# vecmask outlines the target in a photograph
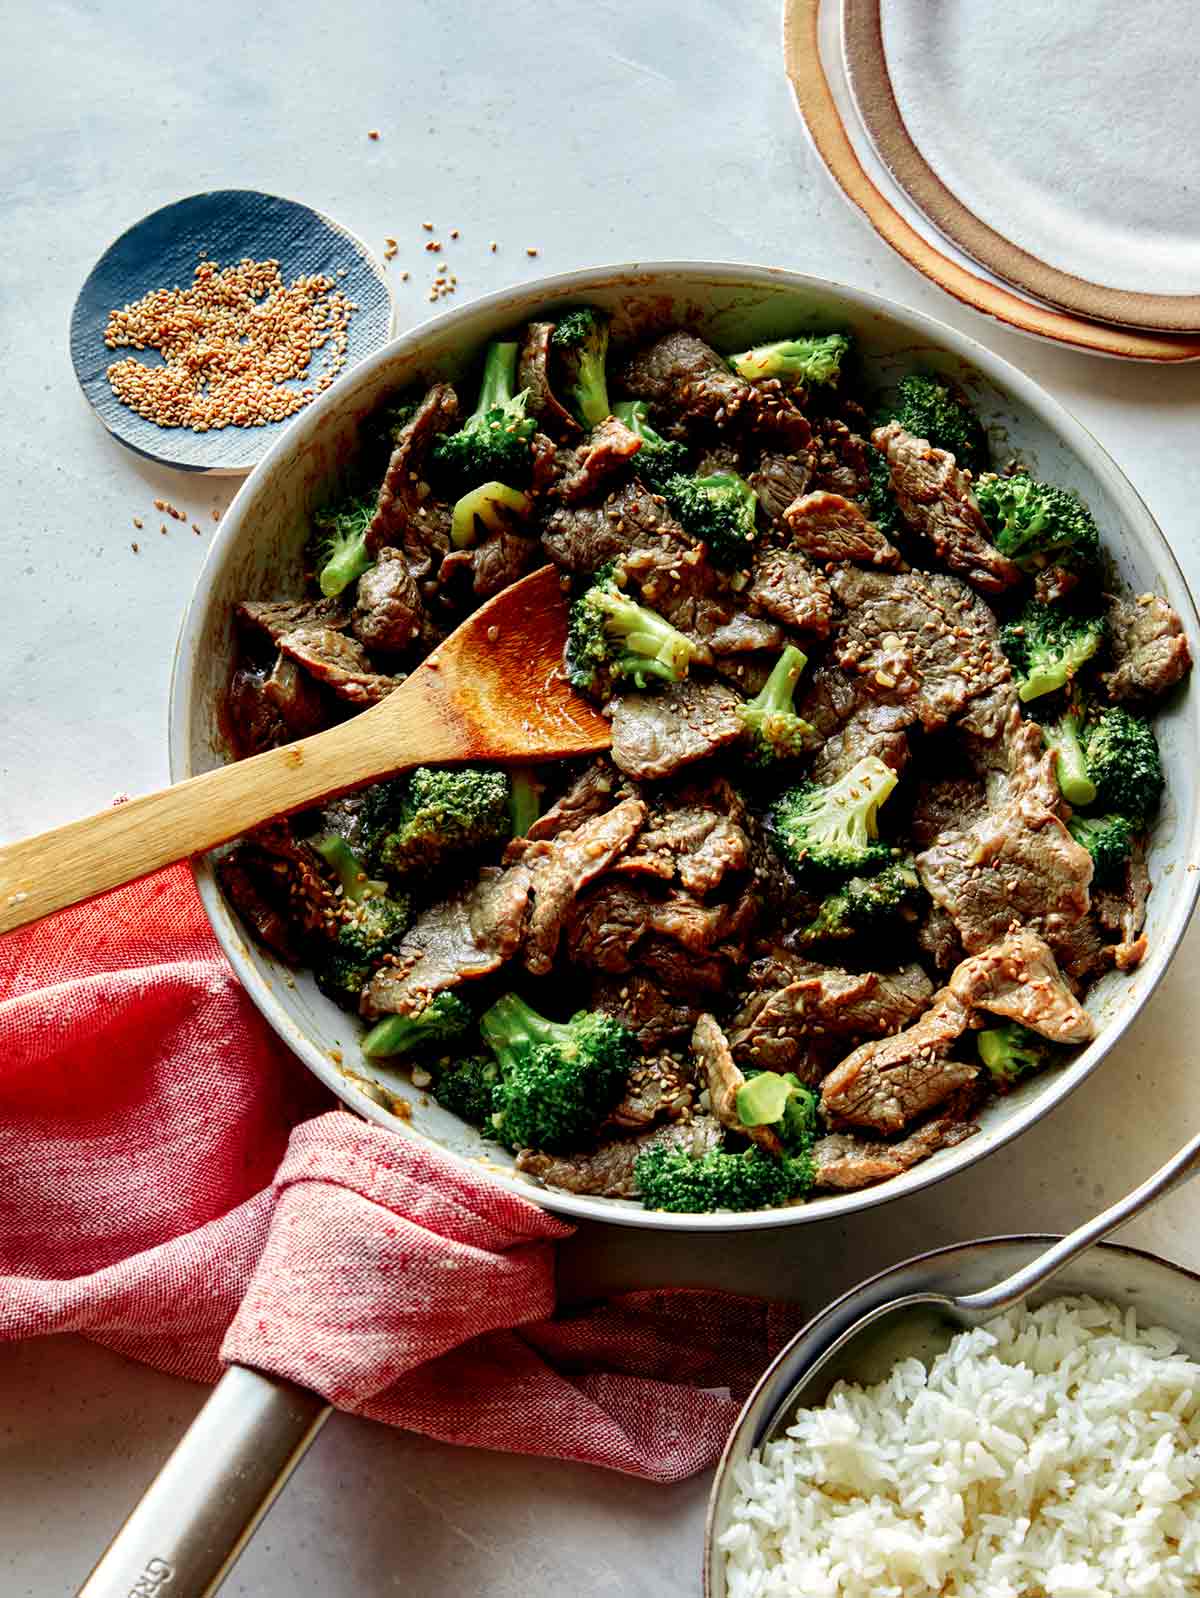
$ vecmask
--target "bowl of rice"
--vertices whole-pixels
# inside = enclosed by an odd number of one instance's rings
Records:
[[[1032,1260],[1052,1239],[1021,1236],[964,1244],[923,1255],[876,1276],[823,1311],[780,1353],[747,1401],[718,1468],[709,1505],[705,1555],[706,1598],[1062,1598],[1163,1598],[1200,1592],[1200,1277],[1155,1256],[1119,1246],[1095,1246],[1022,1304],[973,1329],[959,1329],[919,1305],[880,1339],[857,1339],[827,1368],[828,1393],[798,1395],[824,1350],[867,1311],[913,1294],[976,1292]]]

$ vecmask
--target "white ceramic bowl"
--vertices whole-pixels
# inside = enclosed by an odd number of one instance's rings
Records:
[[[1124,583],[1163,594],[1179,612],[1195,648],[1200,628],[1191,596],[1160,528],[1109,456],[1071,415],[1019,370],[952,328],[863,292],[788,272],[733,264],[665,263],[594,269],[550,278],[488,296],[407,333],[356,367],[293,423],[246,480],[223,519],[182,625],[171,686],[170,757],[174,781],[209,769],[228,758],[219,712],[234,650],[230,608],[236,599],[299,594],[307,514],[327,498],[338,473],[355,451],[358,424],[383,397],[422,378],[456,378],[485,340],[560,305],[587,300],[612,311],[614,340],[636,339],[684,322],[726,351],[801,329],[849,328],[873,378],[884,384],[918,365],[944,372],[966,388],[989,427],[998,453],[1015,452],[1045,479],[1077,489],[1092,508]],[[308,975],[294,975],[248,939],[222,897],[208,862],[197,864],[198,888],[218,938],[249,994],[278,1033],[340,1098],[365,1117],[407,1135],[427,1137],[455,1156],[484,1163],[503,1184],[566,1215],[672,1230],[739,1230],[822,1220],[899,1198],[980,1160],[1047,1113],[1098,1066],[1155,989],[1186,928],[1200,880],[1188,863],[1200,858],[1200,808],[1192,761],[1200,740],[1200,698],[1189,688],[1158,720],[1168,789],[1150,860],[1149,955],[1132,975],[1109,974],[1091,990],[1088,1004],[1098,1023],[1098,1038],[1067,1065],[1039,1075],[983,1111],[980,1133],[877,1188],[824,1196],[786,1210],[695,1217],[649,1212],[631,1202],[551,1193],[514,1172],[510,1158],[389,1071],[362,1060],[355,1021],[321,995]],[[411,1105],[410,1121],[395,1115],[345,1072],[381,1083]]]

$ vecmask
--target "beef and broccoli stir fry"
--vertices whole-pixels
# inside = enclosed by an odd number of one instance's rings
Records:
[[[364,1055],[414,1070],[440,1103],[515,1153],[518,1168],[552,1187],[680,1211],[759,1208],[881,1181],[972,1134],[980,1105],[1093,1036],[1080,996],[1100,972],[1134,967],[1145,951],[1146,842],[1164,786],[1151,713],[1191,666],[1179,619],[1160,597],[1116,595],[1093,516],[1076,496],[1011,464],[996,471],[979,417],[942,379],[915,372],[885,395],[867,389],[843,334],[805,335],[724,357],[684,328],[631,351],[610,350],[607,318],[584,307],[488,346],[469,394],[443,381],[383,408],[365,427],[353,482],[315,521],[308,597],[237,606],[241,651],[227,707],[241,754],[310,733],[377,701],[483,600],[549,559],[573,597],[564,672],[612,718],[612,757],[525,769],[421,769],[248,836],[219,865],[225,892],[261,941],[365,1020]]]

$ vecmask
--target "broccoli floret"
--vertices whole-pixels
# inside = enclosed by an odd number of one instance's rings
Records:
[[[751,486],[736,473],[723,471],[700,477],[678,474],[665,480],[661,491],[681,525],[695,538],[704,542],[714,563],[729,569],[748,568],[753,558],[757,537],[757,496]]]
[[[524,766],[512,768],[509,773],[509,817],[512,837],[524,836],[540,815],[544,786],[533,767]]]
[[[1098,816],[1074,815],[1067,824],[1071,835],[1091,856],[1093,863],[1093,885],[1100,887],[1120,885],[1132,850],[1134,830],[1129,819],[1114,813]]]
[[[1039,1069],[1051,1059],[1054,1052],[1052,1044],[1038,1034],[1014,1021],[1009,1021],[995,1027],[982,1030],[977,1034],[977,1046],[980,1059],[999,1086],[1006,1087],[1025,1074]]]
[[[1098,567],[1100,555],[1099,533],[1089,510],[1073,492],[1020,475],[1002,477],[989,473],[980,477],[974,487],[975,497],[991,531],[997,548],[1026,572],[1035,572],[1052,565],[1082,575],[1093,573]]]
[[[1062,713],[1043,720],[1034,713],[1041,727],[1045,745],[1056,752],[1056,775],[1060,791],[1071,806],[1088,806],[1096,799],[1096,786],[1090,775],[1082,741],[1085,712],[1073,700]]]
[[[454,993],[444,992],[434,997],[423,1009],[413,1014],[396,1014],[387,1016],[368,1031],[360,1043],[363,1054],[370,1058],[382,1058],[441,1048],[457,1043],[473,1029],[474,1019],[468,1006]]]
[[[436,1066],[432,1094],[437,1103],[469,1124],[481,1128],[490,1127],[495,1089],[500,1079],[500,1069],[494,1058],[482,1056],[470,1056],[456,1060],[447,1059]]]
[[[787,646],[759,694],[739,707],[739,715],[750,738],[752,760],[757,765],[766,766],[783,759],[795,758],[813,747],[818,738],[815,729],[794,712],[793,702],[796,685],[808,659],[796,646]]]
[[[500,481],[487,481],[459,497],[453,506],[451,526],[451,540],[456,550],[474,546],[478,535],[477,522],[481,522],[487,531],[502,532],[512,526],[512,517],[527,518],[534,504],[529,495]]]
[[[774,801],[767,814],[768,829],[776,848],[801,879],[870,875],[881,870],[893,859],[890,847],[878,841],[877,811],[897,784],[897,774],[875,756],[867,756],[829,787],[806,781],[784,792]]]
[[[777,378],[789,383],[808,386],[835,384],[839,380],[843,360],[850,348],[850,339],[843,332],[823,335],[808,335],[761,345],[728,357],[729,366],[741,376],[749,380]]]
[[[819,1096],[803,1085],[793,1073],[780,1074],[770,1071],[748,1071],[745,1084],[736,1093],[736,1107],[739,1120],[746,1127],[770,1126],[776,1130],[788,1155],[798,1156],[808,1152],[819,1131]]]
[[[384,838],[379,855],[384,865],[395,874],[430,873],[451,857],[478,853],[510,838],[508,778],[503,771],[469,766],[451,768],[419,767],[409,775],[395,828]]]
[[[494,1126],[498,1137],[509,1147],[567,1152],[586,1144],[621,1097],[640,1052],[633,1033],[610,1015],[580,1011],[564,1024],[548,1020],[511,992],[495,1003],[480,1019],[480,1032],[499,1063],[501,1079],[495,1095]]]
[[[344,837],[335,832],[330,832],[312,840],[312,846],[334,871],[342,888],[344,901],[357,903],[374,896],[388,892],[386,883],[371,878],[365,862],[356,854]]]
[[[978,473],[987,466],[988,448],[985,431],[975,412],[942,381],[929,375],[911,374],[900,381],[894,402],[885,409],[879,420],[883,422],[895,420],[911,434],[926,440],[934,447],[953,454],[959,467]]]
[[[781,1207],[808,1190],[814,1179],[814,1167],[809,1154],[776,1159],[755,1147],[743,1152],[713,1150],[698,1158],[679,1150],[660,1145],[645,1152],[635,1161],[635,1182],[645,1208],[681,1213],[706,1213],[720,1210],[743,1211]]]
[[[913,906],[922,893],[920,879],[911,858],[891,862],[873,877],[853,877],[823,901],[815,918],[801,931],[792,935],[801,946],[828,941],[842,941],[864,934],[872,934],[887,930],[896,919]]]
[[[571,605],[565,663],[569,680],[577,688],[603,696],[616,680],[629,679],[640,689],[652,681],[678,682],[686,676],[695,652],[692,642],[656,613],[633,600],[619,589],[611,564],[601,569],[586,592]]]
[[[316,532],[316,559],[319,585],[323,594],[334,598],[374,564],[374,558],[367,552],[367,534],[375,513],[375,498],[348,497],[314,514],[313,521]]]
[[[1127,816],[1138,828],[1149,821],[1157,810],[1164,784],[1162,764],[1153,728],[1147,720],[1115,705],[1101,711],[1086,723],[1083,733],[1083,749],[1089,775],[1095,786],[1095,802],[1100,806]]]
[[[1106,624],[1102,615],[1082,614],[1030,600],[1017,618],[1001,629],[1000,642],[1018,678],[1018,696],[1024,703],[1061,688],[1072,681],[1078,672],[1099,650],[1106,636]]]
[[[315,971],[318,987],[331,998],[356,1010],[363,990],[384,958],[397,948],[412,922],[412,908],[407,896],[376,893],[357,902],[348,902],[331,950]]]
[[[580,423],[589,430],[611,415],[605,370],[609,337],[609,319],[605,314],[590,307],[583,307],[567,313],[559,320],[551,337],[551,345],[558,352],[564,375],[564,388],[570,408]]]
[[[614,408],[614,415],[643,440],[633,463],[635,474],[650,487],[660,492],[667,479],[676,474],[687,474],[688,450],[682,443],[665,439],[647,421],[647,405],[643,400],[621,401]]]
[[[326,804],[320,811],[320,833],[314,842],[338,837],[345,844],[358,863],[353,869],[342,856],[343,865],[329,853],[324,857],[337,870],[345,888],[348,875],[352,884],[355,871],[365,870],[368,878],[377,877],[381,869],[380,852],[384,838],[397,824],[407,786],[406,778],[397,778],[374,784]]]
[[[528,480],[531,462],[529,442],[537,426],[534,418],[526,414],[527,391],[515,392],[518,346],[515,341],[500,340],[489,343],[485,352],[482,381],[476,408],[459,431],[436,439],[430,454],[431,466],[441,482],[463,488],[488,480],[520,486]]]

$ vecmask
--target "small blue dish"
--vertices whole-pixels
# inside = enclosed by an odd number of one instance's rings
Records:
[[[104,342],[110,314],[156,289],[189,286],[201,258],[217,261],[223,269],[243,259],[278,260],[285,284],[307,274],[327,274],[357,308],[348,323],[344,373],[393,336],[393,309],[389,287],[381,267],[364,244],[334,220],[294,201],[251,190],[224,190],[195,195],[150,214],[118,238],[98,261],[82,287],[71,318],[70,342],[73,365],[84,394],[105,427],[120,442],[144,458],[183,470],[221,474],[245,474],[255,465],[289,419],[247,427],[232,426],[200,432],[184,427],[162,427],[143,417],[117,399],[106,376],[109,365],[131,354],[151,365],[162,363],[157,351],[110,350]]]

